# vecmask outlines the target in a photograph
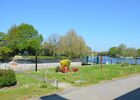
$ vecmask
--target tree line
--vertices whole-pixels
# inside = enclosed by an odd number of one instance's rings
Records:
[[[140,57],[140,49],[137,49],[133,47],[127,47],[126,45],[122,44],[118,45],[120,46],[115,47],[111,47],[109,50],[109,55],[113,57]]]
[[[108,56],[121,58],[119,57],[140,57],[140,49],[137,49],[133,47],[127,47],[125,44],[121,44],[116,47],[112,47],[107,51],[102,52],[98,52],[98,55],[101,55]]]
[[[61,36],[57,34],[54,34],[50,35],[46,41],[43,41],[43,37],[32,25],[24,23],[23,23],[19,25],[13,25],[8,29],[7,33],[1,32],[0,33],[0,59],[3,60],[7,60],[16,55],[33,55],[52,56],[64,56],[74,58],[78,58],[84,56],[90,55],[91,51],[90,47],[86,45],[86,44],[83,38],[80,36],[73,30],[68,31],[65,35]]]

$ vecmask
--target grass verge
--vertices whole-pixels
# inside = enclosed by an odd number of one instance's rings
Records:
[[[30,77],[28,77],[23,74],[16,74],[17,82],[18,82],[16,86],[11,87],[7,87],[0,89],[0,98],[3,98],[5,100],[28,100],[26,99],[31,98],[35,96],[39,96],[46,95],[57,91],[59,90],[49,84],[41,82],[41,81],[34,79]]]

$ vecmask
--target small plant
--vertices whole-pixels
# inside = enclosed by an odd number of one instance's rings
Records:
[[[60,63],[61,66],[57,66],[56,68],[56,72],[68,73],[69,72],[77,72],[78,70],[79,69],[75,67],[71,68],[70,69],[71,61],[68,59],[63,59],[65,60],[61,60]]]
[[[60,71],[60,66],[58,66],[55,68],[55,72],[60,72],[61,70]]]
[[[122,64],[121,62],[121,67],[125,67],[129,66],[129,63],[125,62],[123,62]]]
[[[16,78],[15,73],[13,70],[9,69],[0,69],[0,89],[2,87],[6,87],[15,85],[17,82]]]
[[[72,70],[74,72],[78,72],[78,68],[77,67],[73,67]]]
[[[60,61],[60,65],[62,66],[56,68],[56,72],[57,71],[64,73],[67,73],[71,71],[70,69],[71,61],[68,59],[64,59]]]

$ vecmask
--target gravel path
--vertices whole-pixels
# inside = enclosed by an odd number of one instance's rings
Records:
[[[126,78],[114,80],[113,81],[109,81],[98,84],[92,86],[79,88],[75,89],[68,90],[61,93],[58,93],[47,96],[43,96],[39,98],[35,98],[32,100],[113,100],[111,99],[120,100],[140,100],[140,74]]]

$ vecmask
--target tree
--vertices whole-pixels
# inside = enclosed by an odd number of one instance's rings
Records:
[[[0,33],[0,60],[4,62],[5,61],[9,59],[10,59],[10,55],[11,51],[10,48],[6,47],[6,42],[4,38],[5,38],[5,33],[1,32]]]
[[[1,48],[4,43],[4,35],[6,35],[2,32],[0,32],[0,46]]]
[[[44,51],[49,53],[46,53],[52,56],[56,56],[58,52],[58,43],[60,39],[60,36],[57,34],[52,34],[52,35],[48,37],[48,39],[44,44]]]
[[[140,57],[140,49],[137,49],[137,56]]]
[[[118,51],[118,56],[121,57],[121,56],[124,57],[126,56],[126,49],[127,49],[126,45],[122,44],[121,44],[117,47]]]
[[[103,52],[98,52],[98,55],[106,56],[110,54],[109,53],[108,51],[101,51]]]
[[[81,36],[78,36],[76,32],[73,30],[70,31],[65,34],[65,35],[60,38],[59,44],[58,48],[59,46],[59,51],[61,55],[65,55],[70,57],[79,58],[79,57],[89,55],[90,51],[90,49],[86,44],[84,40]]]
[[[117,57],[117,55],[118,51],[116,47],[113,47],[109,49],[109,55],[112,57]]]
[[[19,26],[14,25],[9,29],[7,34],[6,37],[7,45],[10,49],[11,47],[11,49],[13,53],[13,55],[20,53],[24,53],[26,50],[29,54],[33,55],[38,52],[38,51],[41,47],[41,44],[43,40],[42,34],[41,36],[38,32],[32,25],[26,24],[22,23],[24,24],[20,24]]]
[[[0,58],[3,62],[10,59],[11,48],[10,50],[8,47],[4,46],[2,47],[0,47]]]
[[[135,57],[137,54],[137,50],[134,48],[127,48],[126,53],[127,56],[130,57]]]

